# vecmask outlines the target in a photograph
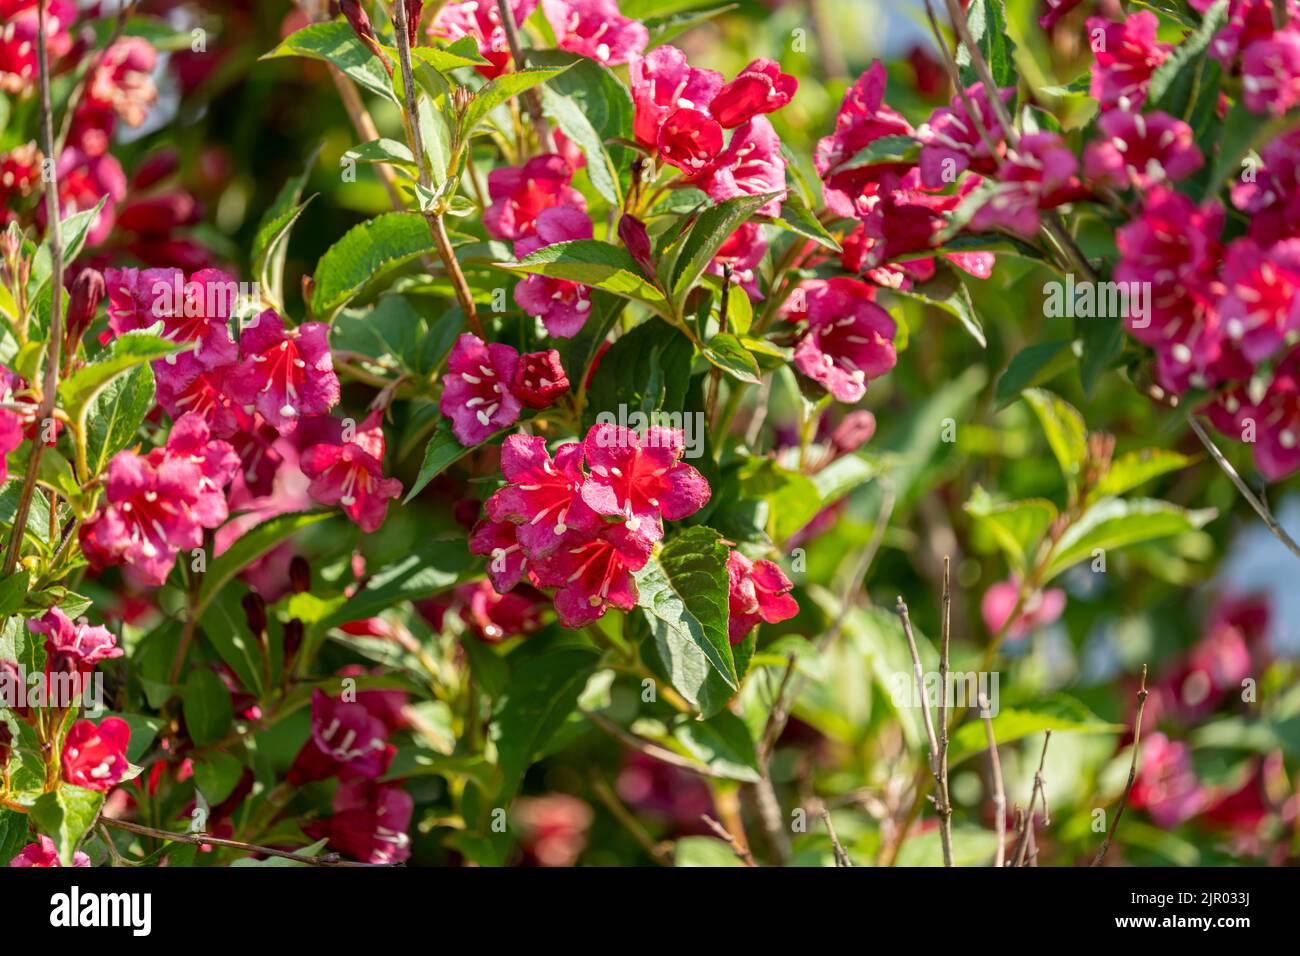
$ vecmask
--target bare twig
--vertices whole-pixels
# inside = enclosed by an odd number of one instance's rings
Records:
[[[1090,866],[1096,866],[1101,863],[1110,847],[1135,782],[1138,764],[1141,732],[1145,704],[1148,694],[1146,686],[1147,668],[1145,663],[1142,668],[1139,689],[1137,694],[1138,706],[1135,722],[1131,761],[1126,785],[1121,796],[1105,838]]]
[[[269,847],[255,845],[234,840],[215,837],[204,834],[178,833],[115,819],[101,818],[101,823],[106,826],[157,839],[200,846],[204,845],[234,849],[290,860],[312,866],[350,868],[370,868],[387,866],[384,864],[371,864],[345,860],[334,853],[313,857]]]
[[[820,815],[826,828],[832,844],[836,867],[852,867],[852,862],[837,836],[828,809],[823,805],[820,810]]]
[[[1035,804],[1040,796],[1042,798],[1044,813],[1044,825],[1050,824],[1050,818],[1044,786],[1043,772],[1046,754],[1052,732],[1046,730],[1038,768],[1035,774],[1029,803],[1025,813],[1024,826],[1016,846],[1011,866],[1025,866],[1026,853],[1033,838]]]
[[[995,856],[995,867],[1000,868],[1004,867],[1005,861],[1006,800],[998,750],[995,738],[989,704],[987,697],[981,692],[978,701],[986,729],[993,786],[993,798],[995,813],[995,831],[997,839],[997,846]]]
[[[670,844],[656,843],[637,818],[630,812],[604,778],[597,772],[593,770],[590,776],[593,792],[602,803],[656,863],[666,866],[672,866]]]
[[[941,837],[943,843],[950,848],[952,841],[952,809],[948,785],[948,761],[949,735],[947,701],[948,692],[949,652],[951,624],[950,558],[945,554],[943,565],[941,640],[939,671],[940,679],[940,691],[938,707],[939,775],[940,786],[937,809],[940,817]]]
[[[914,666],[914,675],[920,700],[929,749],[929,766],[936,785],[936,805],[941,821],[941,843],[945,868],[953,866],[950,830],[943,828],[942,824],[947,804],[947,782],[942,773],[937,735],[924,686],[923,668],[906,604],[900,594],[897,598],[896,610],[900,617]]]
[[[554,141],[543,113],[541,101],[536,89],[529,89],[523,92],[522,98],[537,138],[539,147],[548,152],[554,152]],[[526,68],[526,54],[522,46],[510,3],[506,0],[496,0],[497,8],[516,69],[521,70]]]
[[[1247,501],[1264,522],[1269,531],[1291,551],[1296,557],[1300,558],[1300,546],[1277,521],[1267,504],[1259,498],[1245,482],[1232,465],[1225,457],[1191,412],[1187,413],[1187,421],[1194,432],[1214,460],[1230,479],[1239,492]]]
[[[757,865],[749,849],[744,845],[720,823],[707,814],[701,814],[701,819],[710,830],[720,839],[729,844],[736,857],[747,867],[756,867]]]

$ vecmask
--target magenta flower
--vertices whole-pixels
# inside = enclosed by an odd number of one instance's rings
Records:
[[[850,278],[837,277],[804,283],[803,288],[806,309],[802,311],[790,310],[789,317],[795,320],[806,318],[808,327],[795,349],[794,363],[799,370],[829,391],[836,400],[850,404],[859,401],[865,393],[868,382],[883,375],[895,366],[896,358],[894,339],[897,329],[887,312],[873,301],[874,293],[870,286]]]
[[[0,6],[5,18],[5,27],[0,32],[0,90],[12,93],[20,93],[34,88],[37,82],[37,51],[40,29],[36,0],[5,0]],[[71,0],[52,0],[47,7],[45,30],[47,45],[52,59],[56,60],[69,52],[73,42],[70,30],[77,17],[77,4]]]
[[[1210,418],[1220,431],[1238,441],[1242,440],[1248,425],[1256,436],[1251,449],[1256,466],[1269,481],[1277,481],[1300,470],[1300,349],[1293,349],[1278,363],[1268,387],[1258,404],[1252,402],[1247,385],[1242,385],[1221,395],[1208,408]]]
[[[543,603],[539,593],[529,587],[501,595],[488,581],[479,581],[472,584],[463,585],[456,589],[457,600],[462,604],[460,616],[479,639],[489,643],[498,643],[514,636],[530,634],[540,628]]]
[[[1214,36],[1210,45],[1210,55],[1219,60],[1225,69],[1232,70],[1239,53],[1257,41],[1270,39],[1277,29],[1274,7],[1278,6],[1278,0],[1229,0],[1228,21]],[[1285,18],[1294,21],[1300,14],[1300,4],[1293,0],[1285,0]],[[1191,0],[1191,5],[1201,14],[1207,13],[1214,0]]]
[[[707,114],[699,110],[682,108],[671,113],[659,129],[657,147],[662,160],[682,170],[690,180],[706,174],[723,148],[723,131],[721,126]]]
[[[65,782],[100,792],[107,791],[121,781],[130,768],[126,753],[130,737],[130,728],[126,721],[115,717],[109,717],[102,720],[98,727],[89,720],[78,720],[70,728],[65,739],[62,752],[62,774]]]
[[[484,226],[493,239],[518,240],[534,234],[538,217],[543,210],[556,206],[568,205],[585,212],[586,204],[582,195],[571,187],[572,170],[559,154],[545,154],[531,158],[521,167],[505,167],[492,170],[487,178],[491,203],[484,215]]]
[[[632,573],[643,568],[653,548],[653,542],[644,536],[631,533],[624,524],[603,528],[595,538],[571,529],[552,552],[535,563],[534,572],[539,585],[558,588],[554,600],[560,622],[567,628],[580,628],[600,618],[611,605],[626,611],[635,608],[638,594]]]
[[[8,475],[7,460],[8,453],[16,449],[22,444],[24,437],[24,429],[22,421],[15,413],[6,409],[0,409],[0,484],[7,480]]]
[[[239,429],[241,412],[236,408],[225,390],[225,377],[233,365],[200,371],[184,384],[178,386],[176,376],[162,376],[157,378],[157,402],[175,420],[188,413],[193,413],[204,421],[215,436],[232,440]]]
[[[1066,602],[1065,592],[1058,588],[1051,588],[1044,591],[1035,591],[1025,598],[1014,621],[1007,623],[1016,607],[1021,588],[1020,582],[1014,578],[991,585],[981,601],[981,613],[986,627],[990,634],[998,634],[1006,626],[1006,638],[1018,639],[1055,622],[1063,613]]]
[[[520,357],[510,388],[512,393],[523,405],[535,409],[547,408],[568,391],[570,384],[562,365],[559,352],[554,349],[525,354]]]
[[[746,66],[734,79],[719,90],[711,105],[711,113],[724,128],[734,129],[757,115],[776,111],[790,102],[796,91],[799,81],[793,76],[782,72],[779,64],[769,59],[756,59]]]
[[[57,165],[60,215],[65,219],[75,213],[93,209],[102,198],[107,200],[87,235],[85,244],[93,246],[104,242],[112,231],[115,221],[117,204],[123,200],[127,191],[127,181],[118,160],[108,153],[92,156],[77,148],[69,147],[62,152]],[[43,203],[37,208],[36,219],[43,229],[46,225],[46,207]]]
[[[590,287],[578,283],[535,274],[525,276],[516,284],[513,295],[517,304],[529,314],[541,319],[549,334],[558,338],[569,338],[577,334],[585,324],[591,308]],[[562,204],[543,210],[536,218],[534,233],[516,242],[514,250],[517,259],[522,259],[536,250],[555,243],[593,238],[592,222],[580,208]]]
[[[621,15],[616,0],[541,0],[542,10],[557,39],[558,47],[596,60],[607,65],[623,64],[644,51],[649,39],[648,31],[644,24]]]
[[[506,593],[518,584],[529,569],[529,555],[519,541],[518,533],[532,526],[514,523],[509,520],[497,520],[486,518],[477,522],[469,534],[469,553],[488,557],[487,572],[494,588],[500,593]],[[536,530],[537,537],[542,537],[541,530],[550,531],[550,527]]]
[[[378,530],[387,516],[388,500],[399,496],[403,486],[397,478],[383,478],[382,469],[385,439],[377,411],[360,426],[352,442],[315,444],[304,451],[300,460],[301,470],[312,482],[307,491],[312,498],[328,506],[337,505],[368,534]]]
[[[781,194],[760,208],[758,214],[774,216],[779,214],[785,191],[786,161],[781,152],[781,143],[769,120],[763,116],[758,116],[736,129],[729,143],[708,170],[707,178],[702,188],[713,199],[718,202],[744,195],[758,195],[775,192]]]
[[[943,189],[956,182],[957,177],[968,169],[982,175],[988,175],[996,171],[1006,148],[1004,133],[982,83],[976,83],[967,89],[966,93],[975,111],[975,120],[971,117],[962,98],[955,95],[948,106],[935,110],[929,120],[916,129],[916,138],[923,144],[919,158],[921,181],[928,189]],[[996,146],[996,153],[992,152],[978,131],[982,126]],[[1015,89],[1008,88],[997,91],[1004,103],[1011,101]]]
[[[1130,793],[1129,799],[1133,806],[1147,811],[1158,827],[1171,829],[1197,816],[1207,806],[1209,794],[1196,776],[1191,759],[1191,751],[1186,743],[1170,741],[1163,733],[1157,732],[1143,738],[1141,766]]]
[[[496,0],[467,0],[463,2],[448,3],[438,11],[428,29],[429,36],[450,41],[470,36],[476,40],[479,55],[489,61],[489,65],[481,65],[474,68],[486,78],[491,79],[504,73],[510,61],[510,51]],[[537,0],[511,0],[509,6],[517,27],[522,25],[537,6]]]
[[[96,663],[123,656],[123,650],[117,647],[115,635],[102,626],[91,626],[83,620],[76,624],[60,609],[54,606],[39,619],[27,620],[30,632],[45,634],[46,668],[53,673],[90,672]]]
[[[361,862],[377,865],[395,865],[410,858],[410,840],[408,832],[413,811],[413,801],[410,795],[398,786],[386,786],[367,780],[352,780],[341,784],[335,794],[333,803],[334,815],[326,822],[313,824],[311,834],[317,838],[325,837],[340,852]]]
[[[325,414],[339,401],[340,385],[334,371],[328,344],[328,326],[312,321],[287,330],[282,318],[273,310],[265,310],[241,330],[239,346],[243,359],[226,377],[226,388],[232,399],[251,411],[254,407],[269,424],[283,434],[292,433],[301,417]]]
[[[484,441],[496,432],[511,425],[518,419],[521,408],[519,401],[510,391],[519,358],[516,349],[504,344],[487,344],[472,334],[464,333],[458,339],[449,356],[440,405],[441,413],[451,420],[453,432],[462,445],[471,446]]]
[[[1242,83],[1245,105],[1252,112],[1281,116],[1300,102],[1300,30],[1293,26],[1277,32],[1270,37],[1251,43],[1244,51],[1242,57]]]
[[[1117,108],[1102,114],[1097,123],[1100,139],[1089,144],[1085,153],[1085,170],[1089,179],[1124,188],[1131,186],[1144,192],[1163,182],[1177,182],[1192,174],[1204,164],[1204,157],[1194,141],[1192,129],[1185,122],[1160,111],[1144,114]]]
[[[287,779],[296,786],[335,776],[351,778],[375,779],[386,773],[396,749],[388,741],[388,731],[383,721],[358,702],[345,702],[317,688],[312,693],[311,718],[311,735],[295,759]]]
[[[762,298],[756,271],[769,246],[761,224],[749,220],[740,226],[722,245],[706,269],[708,274],[722,276],[726,267],[731,268],[731,281],[741,286],[754,302]]]
[[[670,45],[661,45],[643,57],[635,56],[629,60],[629,79],[635,108],[634,135],[637,141],[649,149],[657,148],[660,129],[671,114],[680,109],[691,109],[707,112],[711,102],[723,85],[723,76],[715,71],[689,67],[684,52]]]
[[[204,528],[215,528],[223,524],[229,515],[223,490],[233,479],[239,468],[239,457],[227,441],[211,439],[209,427],[199,415],[190,414],[183,416],[173,424],[164,449],[150,452],[150,460],[159,465],[165,460],[182,461],[194,466],[198,472],[197,482],[193,486],[188,504],[190,512]]]
[[[1261,363],[1279,349],[1288,336],[1300,330],[1300,239],[1288,239],[1265,249],[1249,239],[1237,239],[1229,245],[1222,276],[1225,294],[1218,307],[1225,334],[1238,345],[1251,363]]]
[[[539,436],[510,435],[503,444],[501,451],[501,470],[508,484],[492,495],[485,508],[492,522],[513,522],[518,543],[527,549],[529,557],[540,557],[552,551],[566,532],[571,529],[594,533],[601,523],[581,495],[584,478],[582,467],[584,449],[582,443],[572,442],[559,445],[553,459],[547,450],[545,440]]]
[[[729,640],[732,645],[740,643],[759,622],[776,623],[794,617],[799,611],[798,603],[789,593],[794,585],[776,564],[767,560],[752,561],[738,551],[732,550],[728,554],[727,566],[729,589]]]
[[[1091,69],[1090,95],[1100,102],[1103,112],[1119,104],[1123,98],[1136,109],[1143,104],[1151,77],[1155,70],[1169,55],[1172,47],[1156,40],[1158,18],[1148,10],[1128,16],[1123,22],[1110,22],[1098,17],[1088,18],[1087,25],[1095,56]]]
[[[914,131],[906,119],[883,103],[887,79],[885,67],[876,59],[845,95],[837,114],[834,133],[818,141],[814,156],[814,165],[825,184],[825,198],[828,208],[845,219],[855,215],[855,202],[869,183],[875,180],[880,173],[890,171],[898,173],[906,169],[908,164],[882,164],[837,172],[838,167],[850,161],[857,153],[877,140],[887,136],[912,136]]]
[[[54,868],[62,866],[56,846],[50,838],[44,835],[38,835],[38,842],[27,846],[7,864],[12,868],[30,867],[35,868]],[[78,851],[74,855],[73,867],[91,867],[90,858],[86,853]]]
[[[107,148],[107,133],[112,131],[115,118],[120,118],[131,127],[140,127],[158,97],[152,77],[157,61],[157,53],[147,41],[139,37],[123,37],[105,50],[103,57],[88,82],[84,98],[78,106],[69,138],[86,149],[85,131],[93,129],[99,132],[102,147]]]
[[[633,429],[602,422],[589,429],[583,445],[589,476],[581,488],[582,499],[596,514],[624,518],[623,525],[629,534],[653,543],[663,537],[662,519],[680,520],[693,514],[708,502],[711,492],[708,482],[696,468],[682,462],[685,440],[681,430],[670,428],[649,428],[643,440]]]
[[[1030,238],[1040,226],[1039,210],[1052,208],[1087,194],[1075,176],[1079,162],[1057,133],[1043,132],[1023,136],[1017,147],[1008,153],[1007,160],[998,171],[999,184],[990,199],[971,217],[970,228],[976,232],[1000,227]]]
[[[1300,131],[1293,131],[1273,140],[1261,150],[1260,157],[1262,163],[1250,180],[1242,179],[1233,183],[1231,190],[1232,203],[1249,216],[1251,236],[1259,242],[1268,244],[1300,233]]]

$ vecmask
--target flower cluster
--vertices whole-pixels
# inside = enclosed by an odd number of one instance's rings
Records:
[[[569,383],[556,350],[520,355],[513,347],[500,343],[487,344],[476,336],[466,333],[459,337],[449,356],[440,403],[441,412],[451,421],[452,431],[461,443],[469,447],[516,423],[524,406],[535,409],[546,408],[569,390]]]

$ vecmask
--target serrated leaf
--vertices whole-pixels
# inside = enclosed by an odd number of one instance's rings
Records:
[[[182,710],[189,735],[197,747],[205,747],[216,743],[223,738],[232,726],[233,716],[230,693],[219,676],[208,667],[198,666],[191,670],[183,686],[181,694]]]
[[[898,163],[915,162],[920,150],[920,142],[913,137],[906,135],[887,135],[876,139],[830,170],[828,174],[836,174],[874,165]]]
[[[1015,87],[1018,81],[1014,58],[1015,45],[1008,30],[1006,13],[1003,0],[972,0],[967,9],[967,21],[970,34],[981,52],[996,85],[1000,88]],[[961,69],[961,77],[964,87],[979,82],[980,78],[971,65],[970,55],[964,44],[958,44],[956,59]]]
[[[1022,392],[1022,396],[1038,418],[1050,447],[1071,487],[1076,481],[1086,457],[1087,428],[1082,417],[1075,408],[1055,394],[1041,389],[1027,389]]]
[[[60,383],[59,395],[63,408],[74,421],[83,421],[83,416],[91,401],[117,377],[140,365],[188,350],[194,346],[194,342],[177,342],[164,338],[150,330],[131,331],[112,340],[106,351],[94,361],[78,369]]]
[[[1212,39],[1227,18],[1228,0],[1219,0],[1203,14],[1201,25],[1183,41],[1173,51],[1152,73],[1147,94],[1147,101],[1151,108],[1162,111],[1179,118],[1186,118],[1197,87],[1198,72],[1202,65]]]
[[[1090,492],[1090,501],[1103,497],[1120,495],[1163,474],[1183,469],[1195,461],[1192,457],[1168,450],[1151,448],[1127,453],[1114,459],[1108,471]]]
[[[503,74],[485,84],[471,100],[463,118],[461,128],[462,137],[467,139],[471,132],[495,109],[514,97],[563,73],[568,67],[528,69]]]
[[[497,263],[498,268],[513,272],[542,275],[582,283],[646,305],[660,314],[668,314],[668,304],[662,292],[645,279],[639,266],[626,250],[598,240],[585,239],[558,243],[541,248],[518,263]]]
[[[394,92],[391,80],[381,61],[361,42],[345,20],[327,22],[309,25],[286,38],[272,51],[262,56],[262,60],[286,57],[300,56],[329,62],[365,89],[379,95],[400,106],[400,102]]]
[[[735,336],[725,333],[718,333],[708,343],[702,353],[709,362],[736,380],[750,384],[761,384],[759,367],[754,357]]]
[[[795,191],[788,191],[782,204],[780,217],[755,217],[756,221],[768,222],[787,231],[811,240],[837,254],[842,252],[842,246],[825,228],[815,214],[804,204]]]
[[[1070,526],[1056,543],[1042,583],[1046,583],[1075,564],[1090,558],[1096,550],[1106,551],[1198,530],[1218,515],[1214,509],[1188,510],[1164,501],[1144,499],[1101,498],[1088,507],[1081,518]]]
[[[314,629],[322,632],[345,623],[375,616],[384,610],[402,602],[416,600],[445,591],[481,573],[478,560],[469,554],[465,540],[455,541],[436,541],[378,571],[342,606],[317,623]]]
[[[313,273],[315,284],[312,296],[312,312],[318,320],[327,321],[372,281],[417,258],[436,251],[429,225],[424,216],[415,212],[394,212],[380,215],[350,229],[322,255]]]
[[[713,259],[719,249],[748,218],[781,193],[767,193],[755,196],[739,196],[708,207],[694,221],[681,243],[671,284],[673,302],[679,306]]]
[[[310,201],[300,202],[307,178],[322,147],[317,146],[310,154],[302,173],[285,181],[276,198],[260,220],[250,254],[253,275],[272,302],[283,304],[283,266],[290,231]]]
[[[1067,367],[1072,358],[1070,340],[1055,340],[1026,347],[1014,356],[998,380],[996,388],[997,407],[1001,409],[1017,398],[1023,390],[1049,380]]]
[[[408,502],[424,488],[430,481],[472,450],[464,446],[457,440],[452,432],[450,423],[443,418],[426,446],[423,460],[418,474],[406,496],[403,503]]]
[[[1028,567],[1029,560],[1058,515],[1056,505],[1045,499],[1026,499],[1003,503],[994,502],[978,485],[965,507],[966,512],[988,531],[1007,555],[1013,567],[1022,571]]]
[[[63,783],[56,791],[43,793],[31,807],[30,814],[33,823],[38,831],[51,838],[58,850],[62,866],[71,867],[78,846],[97,818],[104,801],[104,794],[84,788]]]
[[[936,261],[936,271],[933,277],[906,290],[897,289],[889,290],[894,294],[924,302],[937,307],[957,317],[963,326],[982,348],[987,348],[986,337],[965,282],[952,267],[941,261]]]
[[[698,720],[682,717],[676,723],[673,729],[673,736],[691,755],[706,765],[715,773],[740,782],[756,783],[761,777],[755,743],[746,724],[741,718],[726,709],[705,720]]]
[[[229,797],[239,782],[244,772],[244,767],[240,760],[231,754],[218,751],[204,754],[193,759],[193,773],[195,784],[210,806],[217,806]]]
[[[153,407],[155,396],[155,384],[152,368],[147,364],[143,364],[112,380],[93,400],[87,410],[85,418],[88,476],[100,474],[114,455],[132,442],[145,418]]]
[[[1077,700],[1064,694],[1055,694],[1041,701],[1000,708],[992,720],[995,739],[999,746],[1050,730],[1054,733],[1108,734],[1124,732],[1124,726],[1103,721]],[[987,750],[987,735],[982,721],[970,720],[954,731],[951,737],[949,755],[950,765]]]

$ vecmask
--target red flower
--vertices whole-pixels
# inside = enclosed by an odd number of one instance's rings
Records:
[[[518,240],[533,234],[539,214],[544,210],[555,206],[568,205],[585,211],[585,198],[570,186],[572,170],[562,157],[556,154],[545,154],[531,158],[521,167],[505,167],[492,170],[488,177],[489,195],[492,201],[483,218],[484,227],[492,237],[505,240]]]
[[[896,325],[885,310],[872,301],[874,293],[871,287],[853,279],[838,277],[827,280],[804,283],[803,287],[806,310],[789,312],[792,319],[806,318],[809,327],[795,348],[794,363],[799,370],[825,388],[839,401],[853,403],[861,399],[870,380],[878,378],[894,367],[896,360],[894,343]]]
[[[767,118],[759,115],[735,130],[729,143],[708,170],[708,177],[702,188],[713,199],[720,202],[743,195],[780,194],[757,210],[759,214],[775,216],[779,214],[785,191],[786,161],[781,153],[781,142]]]
[[[794,585],[776,564],[767,560],[752,561],[738,551],[733,550],[728,555],[727,566],[729,589],[729,640],[732,645],[741,642],[760,621],[775,623],[792,618],[799,612],[799,605],[789,593]]]
[[[1281,116],[1300,102],[1300,30],[1293,26],[1250,44],[1242,55],[1242,83],[1245,105],[1250,111]]]
[[[62,753],[62,769],[65,782],[100,792],[107,791],[120,782],[130,768],[126,753],[130,737],[130,728],[126,721],[115,717],[103,719],[97,728],[90,720],[78,720],[71,727],[64,742]]]
[[[7,455],[21,445],[24,439],[24,429],[22,421],[17,414],[6,409],[0,409],[0,483],[6,481],[8,476]]]
[[[1267,389],[1258,403],[1251,402],[1249,386],[1242,385],[1222,395],[1208,409],[1211,419],[1220,430],[1237,440],[1242,440],[1248,426],[1254,431],[1255,439],[1252,449],[1256,467],[1271,481],[1277,481],[1300,469],[1300,347],[1290,351],[1279,361]]]
[[[239,365],[230,371],[225,382],[228,392],[237,403],[254,408],[282,434],[292,433],[301,417],[325,414],[339,401],[340,385],[334,371],[328,344],[328,327],[322,323],[310,322],[286,330],[283,319],[273,310],[265,310],[242,329],[239,344],[243,357]]]
[[[1088,18],[1087,25],[1093,46],[1095,59],[1091,67],[1090,95],[1100,102],[1103,111],[1111,108],[1124,99],[1134,107],[1140,107],[1145,100],[1148,85],[1155,70],[1169,55],[1171,47],[1156,40],[1158,18],[1148,10],[1131,15],[1122,22],[1109,22],[1098,17]]]
[[[510,387],[513,394],[526,406],[535,409],[547,408],[568,391],[570,383],[562,366],[559,352],[555,348],[542,352],[527,353],[521,356]]]
[[[660,130],[669,116],[679,109],[707,110],[724,81],[722,75],[712,70],[691,68],[687,63],[685,53],[670,44],[657,47],[644,57],[634,56],[629,62],[629,78],[635,110],[634,135],[639,143],[652,149],[657,147]]]
[[[469,539],[469,549],[472,554],[490,557],[486,573],[497,591],[504,594],[515,587],[528,569],[529,557],[518,539],[518,532],[526,527],[507,520],[482,519],[472,528]]]
[[[381,527],[387,515],[388,499],[400,496],[402,485],[398,479],[383,477],[382,466],[385,444],[383,429],[377,411],[363,423],[352,441],[316,444],[306,449],[299,462],[303,473],[313,481],[307,490],[313,499],[329,506],[337,505],[367,533],[373,533]]]
[[[519,359],[517,351],[510,346],[496,343],[486,344],[476,336],[465,332],[458,339],[449,356],[440,405],[441,413],[451,420],[453,432],[462,445],[471,446],[484,441],[496,432],[513,424],[519,417],[520,403],[510,390]]]
[[[489,64],[476,67],[477,71],[486,78],[495,78],[505,71],[510,59],[509,48],[496,0],[467,0],[467,2],[448,3],[439,10],[428,29],[429,36],[452,41],[471,35],[476,41],[479,55],[488,60]],[[511,0],[509,5],[516,27],[521,26],[537,6],[537,0]]]
[[[743,69],[734,80],[722,87],[713,100],[710,109],[716,119],[724,128],[733,129],[759,114],[774,112],[790,102],[798,86],[796,77],[781,72],[780,65],[769,59],[756,59]]]
[[[30,632],[45,634],[46,672],[68,673],[72,672],[89,673],[97,662],[122,657],[124,653],[116,644],[116,637],[103,626],[92,626],[83,621],[75,624],[60,608],[50,608],[40,619],[32,619],[27,622]]]
[[[318,689],[313,690],[311,713],[311,736],[297,756],[289,773],[290,782],[297,785],[338,775],[375,779],[386,772],[396,750],[388,741],[388,731],[383,721],[374,715],[361,702],[345,702]]]
[[[62,866],[56,846],[50,838],[44,835],[38,835],[38,843],[31,844],[26,847],[7,864],[10,868],[30,867],[35,868],[54,868]],[[88,855],[83,852],[75,852],[73,867],[90,867],[91,863]]]
[[[341,784],[335,794],[333,805],[335,815],[323,824],[313,824],[312,836],[327,837],[331,846],[358,861],[378,865],[392,865],[403,862],[410,857],[410,840],[408,832],[413,811],[413,799],[398,786],[383,786],[367,780],[353,780]]]
[[[512,522],[518,526],[515,536],[531,557],[539,557],[552,551],[570,528],[593,533],[600,523],[581,495],[583,446],[576,442],[562,444],[556,450],[554,460],[547,451],[545,440],[539,436],[510,435],[503,443],[501,453],[501,470],[508,484],[492,495],[487,504],[487,513],[492,522]]]
[[[666,162],[684,171],[688,178],[696,178],[706,174],[714,160],[723,148],[723,131],[721,126],[704,112],[694,109],[679,109],[671,114],[659,129],[657,140],[659,155]]]
[[[34,88],[37,81],[37,49],[39,42],[38,0],[0,0],[0,59],[0,90],[11,93],[20,93]],[[72,38],[69,31],[77,16],[77,6],[70,0],[51,0],[47,8],[45,21],[47,46],[52,59],[56,60],[70,51],[72,44]]]
[[[479,639],[491,643],[497,643],[514,636],[530,634],[540,626],[543,604],[538,593],[529,587],[501,595],[488,581],[480,581],[473,584],[463,585],[456,592],[462,605],[460,616]]]
[[[636,606],[638,594],[632,573],[644,567],[653,547],[652,540],[629,532],[624,525],[607,527],[594,537],[588,537],[582,532],[570,530],[552,552],[535,563],[534,572],[539,585],[558,588],[554,600],[559,620],[566,628],[579,628],[601,617],[611,605],[628,612]]]
[[[1040,226],[1039,210],[1052,208],[1087,195],[1075,175],[1079,166],[1076,158],[1057,133],[1042,132],[1023,136],[1017,147],[1008,153],[1007,160],[998,170],[998,184],[992,196],[972,217],[969,227],[975,232],[1001,227],[1031,238]]]
[[[647,28],[641,23],[621,15],[616,0],[541,0],[543,12],[557,40],[558,47],[596,60],[607,65],[623,64],[644,51],[649,39]]]
[[[1163,182],[1177,182],[1191,175],[1204,164],[1203,155],[1195,143],[1192,129],[1183,121],[1158,111],[1146,114],[1117,108],[1102,114],[1098,121],[1099,140],[1088,145],[1085,155],[1085,169],[1089,179],[1125,188],[1130,186],[1145,191]]]

